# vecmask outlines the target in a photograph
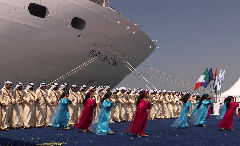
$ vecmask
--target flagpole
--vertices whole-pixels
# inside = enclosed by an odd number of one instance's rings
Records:
[[[210,92],[212,95],[212,88],[210,83],[209,82],[210,86]]]

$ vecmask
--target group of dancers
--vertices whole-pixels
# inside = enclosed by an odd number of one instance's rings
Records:
[[[86,133],[87,132],[91,132],[93,131],[89,129],[91,125],[93,120],[94,110],[95,109],[97,105],[93,94],[93,91],[89,91],[86,96],[83,102],[84,107],[81,115],[77,120],[75,125],[76,129],[82,129],[82,132]],[[111,100],[112,92],[107,92],[104,96],[101,106],[101,113],[99,117],[96,133],[100,135],[110,134],[114,134],[114,133],[109,127],[109,120],[111,108],[114,104]],[[69,114],[68,105],[72,103],[72,102],[69,98],[69,92],[65,90],[61,97],[57,111],[53,121],[53,127],[60,129],[64,128],[65,129],[70,129],[68,126],[68,122],[70,117]]]
[[[91,90],[96,101],[96,106],[93,117],[95,123],[98,120],[101,109],[101,103],[106,93],[112,91],[111,99],[115,104],[114,105],[110,112],[110,123],[126,121],[132,121],[136,108],[137,97],[139,96],[139,92],[143,90],[138,88],[132,89],[128,89],[124,87],[112,89],[110,86],[98,86],[100,87],[90,86],[88,89],[84,84],[78,89],[77,85],[72,85],[69,90],[68,84],[64,83],[60,85],[53,83],[47,91],[47,83],[41,83],[39,87],[36,90],[34,83],[28,83],[24,90],[24,85],[21,83],[16,84],[15,88],[12,89],[13,84],[8,80],[0,91],[0,130],[9,130],[9,128],[17,129],[22,128],[53,126],[53,118],[58,107],[61,96],[64,91],[69,91],[69,98],[72,103],[68,105],[70,119],[67,125],[74,126],[77,119],[81,114],[84,106],[83,103],[87,93]],[[182,105],[181,98],[185,93],[181,93],[166,91],[149,90],[149,101],[152,105],[149,115],[149,119],[151,120],[163,118],[177,118],[180,113]],[[196,95],[192,95],[190,100],[194,106]],[[189,114],[190,114],[192,110],[191,108]]]
[[[133,120],[129,125],[127,129],[127,133],[132,133],[137,135],[137,137],[148,136],[145,132],[145,128],[147,123],[148,117],[149,112],[152,106],[152,105],[149,101],[149,95],[147,91],[140,91],[137,100],[136,106],[137,106],[135,115],[134,116]],[[94,91],[90,90],[87,94],[83,102],[84,107],[80,117],[77,120],[75,124],[75,128],[78,129],[83,130],[81,131],[85,133],[88,132],[94,132],[90,128],[91,125],[93,121],[94,109],[95,109],[97,105],[93,94]],[[104,96],[104,97],[101,102],[101,112],[97,123],[97,127],[94,131],[96,134],[100,135],[104,135],[108,134],[111,135],[115,132],[111,130],[109,126],[110,122],[109,117],[110,119],[110,113],[111,109],[114,105],[114,103],[111,99],[113,93],[109,91]],[[60,129],[69,129],[68,125],[69,117],[68,104],[71,104],[71,100],[69,100],[69,93],[70,92],[66,91],[62,94],[62,98],[60,100],[58,109],[54,118],[53,125],[53,127]]]
[[[211,96],[210,98],[208,94],[204,94],[201,98],[198,95],[197,97],[195,106],[191,115],[190,122],[196,126],[202,127],[206,127],[206,123],[205,125],[206,120],[209,116],[211,111],[212,105]],[[222,106],[220,110],[220,115],[216,117],[218,118],[216,119],[221,120],[217,126],[221,128],[221,130],[225,131],[227,130],[232,131],[233,129],[234,119],[235,113],[236,115],[236,110],[239,106],[238,102],[234,102],[234,97],[232,96],[228,96],[224,101],[224,105]],[[189,125],[187,121],[188,119],[188,115],[190,107],[192,106],[190,101],[189,100],[189,94],[185,94],[181,99],[183,103],[182,109],[180,115],[174,122],[171,126],[174,127],[181,128],[185,128],[189,126]]]
[[[115,134],[109,127],[109,123],[125,121],[131,121],[127,129],[128,133],[135,133],[138,137],[149,136],[144,132],[147,121],[148,120],[168,118],[177,118],[172,125],[174,127],[184,128],[188,126],[187,120],[190,116],[190,121],[195,125],[205,127],[205,122],[211,110],[212,105],[211,98],[206,94],[201,97],[197,94],[181,93],[166,91],[155,91],[151,90],[145,91],[142,89],[127,89],[123,87],[111,90],[110,86],[100,87],[91,86],[88,90],[83,84],[78,92],[77,89],[77,85],[72,85],[68,91],[68,86],[65,82],[60,86],[56,83],[52,84],[50,89],[46,91],[47,87],[46,83],[41,83],[39,88],[35,91],[33,83],[29,83],[24,91],[22,83],[18,83],[15,88],[11,91],[12,82],[7,81],[1,90],[0,95],[0,126],[1,130],[7,130],[10,128],[22,128],[39,127],[52,126],[58,129],[69,129],[70,126],[74,126],[84,132],[92,132],[90,127],[93,122],[97,124],[97,128],[93,131],[100,135],[109,134]],[[222,106],[221,114],[217,118],[223,120],[217,125],[223,129],[221,130],[231,130],[234,128],[228,124],[232,125],[234,112],[238,106],[238,104],[234,102],[232,97],[226,98],[224,106]]]

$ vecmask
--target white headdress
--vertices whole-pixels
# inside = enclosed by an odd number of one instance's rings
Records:
[[[82,85],[80,88],[80,90],[84,90],[82,89],[86,88],[86,85]]]
[[[134,94],[137,90],[135,87],[131,92],[131,94]]]
[[[59,89],[60,90],[65,89],[63,88],[68,87],[68,84],[67,83],[63,83],[63,85],[62,83]]]
[[[98,93],[99,91],[105,89],[101,86],[100,85],[97,89]]]
[[[97,87],[93,86],[90,86],[89,89],[95,89]]]
[[[115,89],[114,88],[111,92],[115,93],[116,92],[118,91]]]
[[[44,87],[46,87],[46,83],[41,83],[39,87],[39,88]]]
[[[6,81],[4,87],[5,89],[6,85],[7,85],[11,84],[12,86],[12,82],[10,81]]]
[[[28,90],[33,87],[34,87],[34,83],[28,83],[27,87],[26,85],[26,90]]]
[[[106,86],[105,89],[106,90],[112,88],[110,86]]]
[[[71,88],[77,88],[77,85],[72,85]]]
[[[120,89],[120,91],[125,90],[125,91],[128,90],[124,87],[120,87],[119,91]]]
[[[50,89],[51,90],[52,90],[60,85],[57,84],[59,83],[53,83]]]
[[[5,84],[12,84],[12,82],[10,81],[6,81]]]
[[[23,83],[19,82],[15,87],[14,90],[18,89],[19,87],[23,87]]]

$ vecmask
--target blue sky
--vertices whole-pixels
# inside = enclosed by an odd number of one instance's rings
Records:
[[[202,72],[207,68],[216,67],[226,69],[226,73],[222,91],[226,90],[236,82],[240,76],[239,58],[240,52],[240,28],[240,0],[156,0],[110,0],[112,7],[116,9],[124,16],[133,22],[142,25],[142,30],[146,32],[154,40],[159,40],[155,43],[161,48],[155,50],[152,55],[147,58],[143,64],[154,67],[160,71],[170,74],[173,74],[181,79],[193,84],[195,83]],[[132,73],[119,84],[119,87],[123,85],[131,88],[136,87],[145,87]],[[156,81],[152,81],[149,79],[156,87],[169,90],[188,90],[183,87],[177,86],[173,84],[167,83],[160,80]],[[144,70],[141,66],[137,69]]]

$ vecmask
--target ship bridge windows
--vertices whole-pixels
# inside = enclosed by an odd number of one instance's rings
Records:
[[[89,0],[101,6],[105,7],[109,7],[109,0]]]
[[[86,21],[78,17],[74,17],[71,22],[71,26],[76,29],[81,30],[83,30],[84,29],[86,25]]]
[[[28,7],[29,13],[34,16],[42,18],[45,18],[47,16],[48,12],[47,8],[44,6],[34,3],[30,3]]]

